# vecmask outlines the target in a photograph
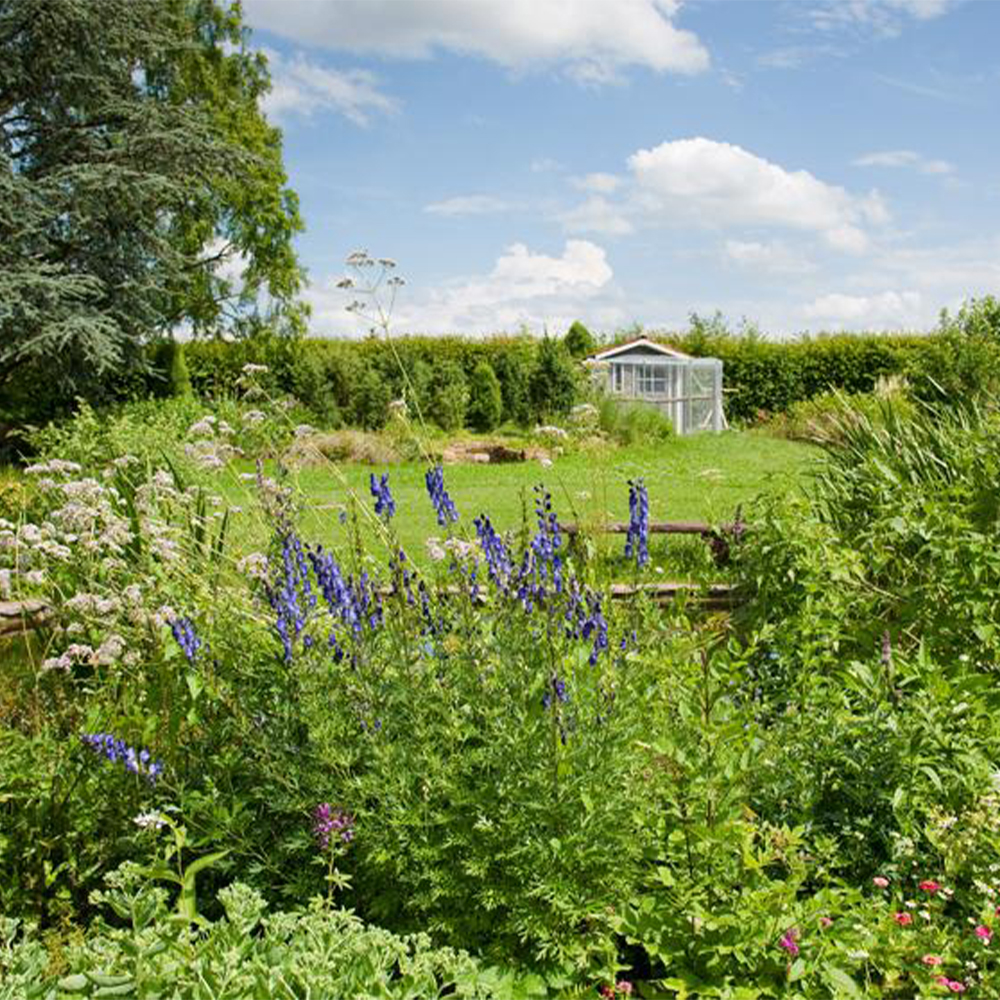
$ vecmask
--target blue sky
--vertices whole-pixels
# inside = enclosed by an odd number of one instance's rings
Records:
[[[313,333],[338,336],[361,332],[338,282],[348,253],[360,248],[394,259],[405,282],[391,321],[396,331],[482,334],[522,327],[561,333],[574,318],[603,333],[627,327],[683,329],[690,314],[722,312],[735,327],[744,318],[774,336],[833,329],[925,329],[967,297],[1000,292],[1000,8],[998,0],[498,0],[243,0],[253,44],[268,53],[274,85],[264,109],[284,133],[285,162],[307,225],[299,250],[309,273]]]

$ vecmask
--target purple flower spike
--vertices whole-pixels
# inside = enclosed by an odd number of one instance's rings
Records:
[[[370,491],[375,501],[375,513],[380,516],[384,514],[387,521],[395,514],[395,503],[392,497],[388,483],[389,474],[385,473],[377,480],[373,472],[370,476]]]
[[[157,777],[164,771],[162,761],[153,761],[149,751],[144,749],[140,750],[130,746],[110,733],[95,733],[93,734],[81,734],[81,741],[96,754],[104,757],[112,763],[121,763],[129,773],[144,776],[151,784],[155,784]]]
[[[459,515],[454,503],[445,489],[444,484],[443,470],[440,464],[425,473],[425,481],[428,493],[436,512],[439,526],[445,527],[451,522],[459,521]]]
[[[641,568],[649,563],[648,543],[649,527],[649,511],[648,494],[642,478],[629,481],[629,497],[630,519],[625,548],[625,557],[630,560],[635,555],[637,565]]]
[[[184,653],[190,664],[194,664],[199,651],[203,644],[201,640],[197,635],[192,620],[187,617],[175,619],[170,625],[173,636]]]
[[[338,808],[334,808],[330,803],[321,803],[315,809],[313,815],[314,820],[313,831],[321,850],[326,851],[338,838],[342,844],[347,845],[355,838],[355,821],[352,814]]]

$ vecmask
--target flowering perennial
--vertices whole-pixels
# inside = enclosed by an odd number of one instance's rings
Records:
[[[485,556],[489,577],[499,588],[506,589],[513,571],[512,562],[507,548],[502,539],[493,526],[488,516],[484,514],[479,518],[474,519],[474,524],[479,541]]]
[[[145,776],[152,785],[164,770],[162,761],[153,759],[149,751],[145,749],[138,750],[128,745],[122,740],[109,733],[96,733],[94,734],[81,734],[81,741],[92,750],[113,763],[121,762],[130,773]]]
[[[798,955],[800,950],[797,940],[800,932],[795,928],[790,928],[782,937],[779,943],[780,947],[787,951],[790,956],[794,957]]]
[[[175,619],[171,624],[171,632],[190,663],[194,664],[202,644],[201,639],[197,636],[192,620],[187,617]]]
[[[377,480],[373,472],[370,476],[370,491],[375,501],[375,513],[380,516],[384,514],[387,521],[395,514],[395,503],[388,484],[389,474],[385,473]]]
[[[630,518],[625,547],[625,557],[630,560],[634,556],[639,567],[643,567],[649,563],[648,541],[649,527],[649,507],[647,491],[642,478],[629,481],[629,498]]]
[[[426,472],[425,477],[426,488],[436,512],[439,526],[444,527],[450,523],[458,521],[459,515],[454,503],[445,489],[444,484],[443,470],[440,464]]]
[[[269,602],[276,614],[275,629],[283,645],[286,663],[292,660],[294,641],[304,629],[308,613],[316,604],[316,596],[312,591],[305,554],[301,542],[294,533],[290,532],[284,536],[282,547],[282,566],[279,578],[274,585],[268,585],[266,589]]]
[[[346,846],[355,838],[355,821],[352,814],[341,809],[335,808],[328,803],[321,803],[315,809],[313,815],[314,820],[313,831],[321,850],[326,850],[338,840]]]

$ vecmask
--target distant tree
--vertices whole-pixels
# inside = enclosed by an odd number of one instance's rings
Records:
[[[536,364],[530,378],[529,389],[532,408],[536,417],[542,419],[567,415],[576,400],[577,390],[577,374],[572,360],[562,345],[545,335],[539,347]]]
[[[241,332],[274,322],[301,329],[303,313],[296,300],[303,278],[290,239],[301,227],[295,195],[286,188],[278,132],[263,119],[257,101],[270,85],[264,57],[247,52],[238,3],[226,6],[211,0],[0,0],[0,397],[17,384],[38,382],[55,401],[70,401],[76,394],[98,399],[111,378],[145,364],[144,344],[183,324],[198,333],[226,323]],[[245,265],[239,287],[220,272],[219,265],[238,257]],[[266,310],[256,307],[262,290]]]
[[[459,430],[464,424],[469,400],[469,388],[463,370],[454,361],[446,360],[436,366],[431,387],[430,415],[441,428],[447,431]]]
[[[573,358],[583,358],[595,352],[597,344],[592,334],[581,322],[575,321],[570,327],[563,340],[563,345]]]
[[[484,360],[478,363],[472,373],[469,385],[469,401],[466,418],[468,425],[479,432],[487,432],[496,428],[501,422],[503,407],[502,393],[499,379],[489,363]]]

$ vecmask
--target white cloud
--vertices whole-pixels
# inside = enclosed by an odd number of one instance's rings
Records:
[[[413,298],[411,288],[398,304],[392,319],[392,329],[409,332],[483,334],[501,331],[514,331],[524,323],[534,329],[562,329],[578,317],[613,326],[623,315],[614,301],[613,273],[602,248],[585,240],[567,240],[560,257],[533,252],[523,243],[513,244],[504,251],[488,274],[459,279]],[[313,307],[312,327],[319,334],[343,330],[351,318],[344,312],[348,299],[335,289],[335,277],[307,292]]]
[[[874,329],[880,327],[900,329],[913,328],[924,323],[923,301],[919,292],[890,290],[875,295],[852,295],[840,293],[830,293],[817,298],[803,309],[803,316],[822,327]]]
[[[585,82],[608,82],[625,66],[640,65],[658,72],[696,73],[709,67],[709,53],[692,32],[676,28],[672,22],[679,7],[679,0],[617,0],[613,3],[550,0],[423,0],[419,3],[394,0],[244,0],[247,22],[254,28],[266,30],[303,44],[345,51],[411,58],[429,57],[438,49],[482,57],[520,71],[539,65],[566,65],[573,76]]]
[[[369,124],[371,114],[392,114],[398,110],[396,102],[378,90],[378,80],[373,74],[361,69],[335,70],[311,61],[300,52],[288,59],[272,49],[265,49],[272,75],[272,89],[262,100],[263,111],[273,120],[283,120],[295,115],[309,117],[318,112],[332,110],[363,126]]]
[[[634,231],[634,227],[620,208],[601,196],[592,196],[581,204],[559,215],[558,219],[567,231],[575,233],[586,232],[608,235],[625,235]]]
[[[803,255],[780,243],[767,243],[730,239],[725,241],[723,252],[725,261],[746,269],[776,274],[801,274],[812,273],[817,267]]]
[[[957,5],[958,0],[822,0],[809,8],[809,19],[816,28],[823,31],[833,31],[845,28],[857,28],[869,33],[873,32],[885,36],[894,36],[899,34],[908,21],[931,21],[944,15]]]
[[[577,189],[598,194],[610,194],[617,190],[622,184],[622,178],[608,173],[594,172],[581,177],[571,178],[571,184]]]
[[[859,166],[868,166],[894,168],[911,168],[925,174],[941,175],[953,173],[955,168],[952,164],[944,160],[928,159],[912,150],[892,150],[868,153],[854,160],[852,165]]]
[[[442,201],[429,204],[423,209],[427,213],[450,217],[500,213],[508,210],[512,207],[509,202],[489,195],[470,195],[466,196],[456,196]]]
[[[885,222],[888,214],[876,192],[864,197],[853,196],[843,188],[823,182],[805,170],[789,171],[737,146],[700,137],[663,143],[655,148],[638,150],[628,160],[637,190],[637,208],[667,221],[682,220],[690,224],[721,228],[736,226],[769,226],[817,233],[833,248],[850,252],[861,252],[868,246],[865,224]]]

